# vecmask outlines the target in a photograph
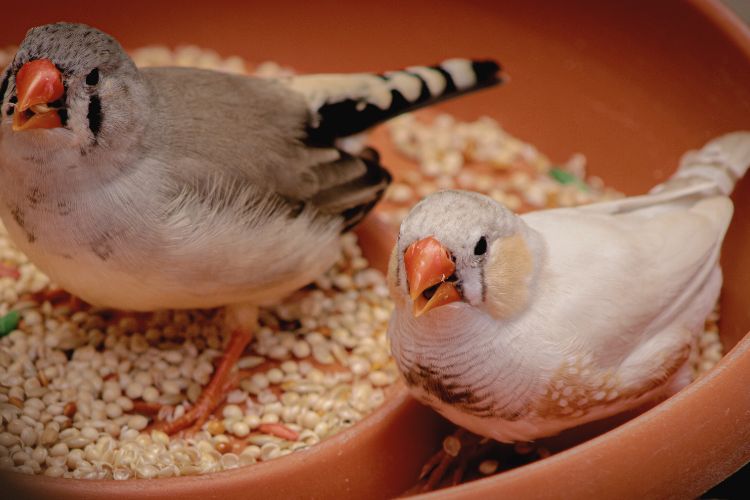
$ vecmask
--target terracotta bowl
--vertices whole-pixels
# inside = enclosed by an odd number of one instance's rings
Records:
[[[129,2],[127,8],[80,1],[48,2],[38,0],[29,5],[19,2],[4,7],[0,46],[20,42],[27,27],[61,19],[90,23],[117,36],[126,47],[161,44],[193,43],[255,61],[274,60],[302,71],[385,70],[457,55],[500,58],[513,79],[508,86],[461,99],[441,107],[466,119],[488,114],[500,120],[504,127],[560,161],[577,151],[586,154],[592,172],[626,193],[639,194],[671,173],[680,154],[727,130],[750,129],[750,31],[716,1],[592,1],[543,2],[534,0],[409,3],[368,2],[217,2]],[[702,493],[750,460],[750,335],[750,212],[750,180],[744,179],[735,190],[736,213],[723,250],[725,285],[722,297],[721,335],[728,354],[709,375],[667,401],[616,428],[532,465],[432,494],[441,497],[689,497]],[[383,408],[353,428],[303,452],[252,467],[197,477],[117,482],[65,480],[5,473],[0,476],[16,496],[62,498],[140,498],[339,497],[364,498],[391,497],[409,490],[424,459],[437,448],[446,424],[431,411],[413,402],[398,384]],[[382,266],[393,236],[372,221],[360,231],[372,261]],[[562,435],[562,441],[576,442],[611,426],[612,422]],[[385,150],[384,163],[397,169],[400,159]]]

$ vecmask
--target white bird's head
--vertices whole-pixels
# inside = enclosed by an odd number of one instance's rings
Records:
[[[75,151],[84,156],[98,145],[111,148],[124,136],[131,135],[137,130],[143,105],[144,86],[135,65],[115,39],[99,30],[80,24],[58,23],[31,28],[21,44],[12,62],[1,77],[0,96],[3,141],[9,141],[15,150],[34,150],[38,157],[50,158],[58,150]]]
[[[450,190],[432,194],[416,205],[402,223],[389,268],[389,284],[396,303],[404,304],[411,300],[413,315],[420,316],[434,309],[457,303],[465,303],[484,310],[496,317],[507,318],[526,307],[533,276],[535,253],[528,237],[530,230],[514,213],[490,198],[477,193]]]

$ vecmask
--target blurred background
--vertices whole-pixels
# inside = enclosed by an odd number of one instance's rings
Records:
[[[724,0],[724,3],[732,9],[742,17],[746,22],[750,22],[750,0]]]

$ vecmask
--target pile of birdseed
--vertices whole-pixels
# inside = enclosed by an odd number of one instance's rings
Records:
[[[382,274],[369,268],[353,236],[344,236],[342,261],[315,283],[281,304],[261,311],[260,327],[238,367],[245,376],[228,396],[218,415],[191,437],[173,437],[147,428],[155,417],[177,419],[209,380],[224,343],[222,311],[174,311],[132,315],[81,307],[61,293],[14,247],[0,227],[0,467],[32,474],[84,478],[163,477],[219,471],[278,457],[309,446],[355,423],[384,402],[385,390],[398,377],[388,351],[385,330],[391,308]],[[459,188],[484,192],[516,211],[583,204],[622,196],[585,173],[585,159],[579,154],[557,167],[532,146],[514,138],[488,117],[470,123],[423,111],[394,120],[389,127],[392,143],[411,163],[397,174],[380,212],[393,224],[398,224],[418,199],[438,189]],[[189,46],[171,50],[161,47],[142,48],[131,53],[138,66],[184,65],[274,78],[294,73],[272,62],[252,67],[236,56],[223,59],[214,52]],[[474,474],[488,475],[547,456],[550,451],[522,443],[480,461]],[[694,364],[697,374],[707,371],[722,357],[715,312],[709,319]],[[16,48],[0,49],[0,67],[8,64]]]
[[[342,236],[343,256],[336,266],[310,286],[276,306],[261,311],[259,328],[247,354],[238,361],[243,377],[236,388],[228,394],[219,418],[209,420],[195,436],[170,438],[162,432],[146,430],[155,415],[171,420],[178,417],[198,398],[223,350],[223,311],[171,311],[133,315],[72,305],[65,295],[36,293],[48,291],[48,280],[14,247],[0,228],[0,319],[15,316],[17,324],[0,327],[11,331],[0,340],[0,466],[28,473],[80,478],[148,478],[212,472],[279,457],[307,447],[354,424],[385,401],[384,389],[397,380],[397,371],[390,358],[385,335],[391,307],[383,274],[368,267],[353,234]]]
[[[546,208],[567,207],[619,198],[622,194],[605,186],[601,179],[593,176],[586,178],[586,158],[578,153],[561,165],[555,165],[534,147],[509,134],[493,119],[486,117],[470,122],[462,122],[447,114],[434,114],[428,111],[400,116],[388,124],[390,138],[399,152],[411,160],[411,165],[397,172],[395,182],[387,194],[391,222],[399,223],[416,201],[432,192],[442,189],[463,189],[484,193],[517,213]]]

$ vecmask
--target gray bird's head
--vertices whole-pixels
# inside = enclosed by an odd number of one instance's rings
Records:
[[[411,299],[414,315],[419,316],[433,309],[457,302],[463,302],[506,317],[517,311],[525,300],[529,279],[532,273],[532,254],[525,237],[528,229],[520,218],[503,206],[490,198],[477,193],[451,190],[432,194],[416,205],[402,223],[390,273],[407,279],[391,279],[391,291],[403,300]]]
[[[16,149],[35,149],[38,156],[49,157],[59,149],[74,149],[84,156],[97,146],[114,147],[123,135],[132,134],[138,127],[142,96],[145,90],[137,69],[117,41],[103,32],[82,24],[56,23],[30,29],[5,73],[0,88],[2,132]]]

